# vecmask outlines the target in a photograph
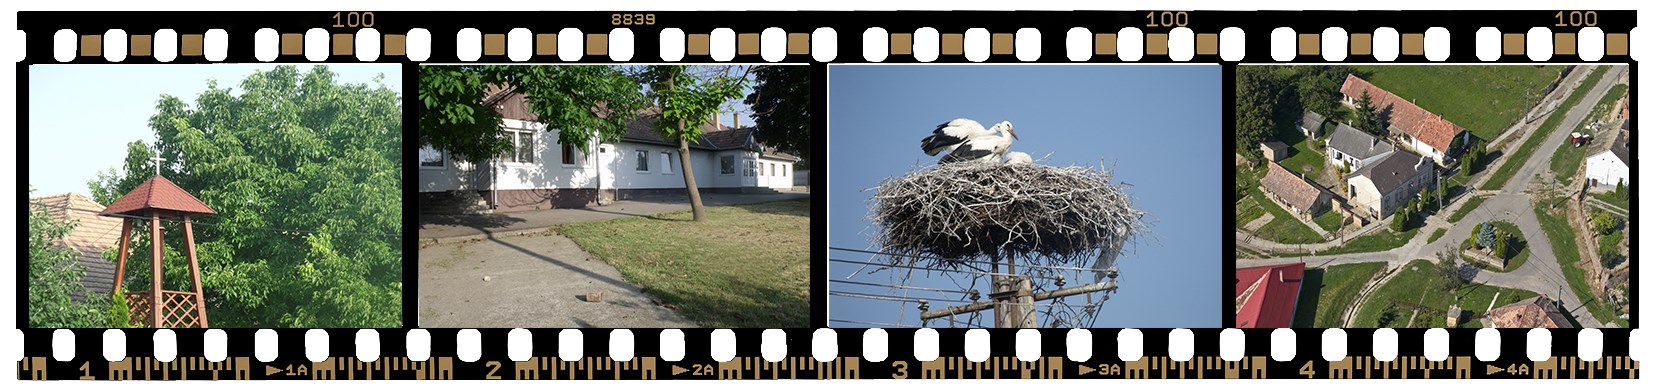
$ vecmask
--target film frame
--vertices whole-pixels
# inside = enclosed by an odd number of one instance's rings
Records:
[[[20,12],[18,28],[29,33],[22,72],[32,64],[401,63],[406,71],[424,63],[807,63],[822,77],[827,63],[1011,63],[1215,63],[1223,66],[1231,95],[1233,67],[1243,64],[1392,63],[1425,64],[1629,63],[1634,11],[1589,11],[1602,18],[1594,26],[1570,25],[1571,11],[1357,11],[1370,20],[1338,25],[1309,22],[1345,19],[1340,11],[679,11],[647,12],[550,11],[538,14],[480,12],[451,17],[415,11],[353,11],[362,27],[349,27],[351,11],[260,13],[262,27],[205,23],[213,13],[124,20],[115,12]],[[717,379],[1258,378],[1637,378],[1640,362],[1630,357],[1631,329],[1572,330],[1342,329],[1336,331],[1243,329],[931,330],[829,328],[818,314],[811,329],[558,330],[554,329],[231,329],[126,330],[118,339],[99,329],[26,329],[19,378],[52,380],[329,379]],[[125,359],[103,360],[106,344],[124,338]],[[362,338],[376,338],[376,360],[363,359]],[[74,358],[56,360],[61,340],[70,340]],[[418,300],[404,300],[404,324],[411,324]],[[1138,360],[1106,353],[1134,345]],[[169,360],[158,346],[165,338],[177,343]],[[1341,345],[1346,352],[1341,360],[1318,353]],[[629,24],[627,15],[654,16],[651,24]],[[535,17],[548,15],[575,22],[548,25]],[[863,343],[884,339],[884,358]],[[27,86],[19,84],[19,112],[25,111]],[[306,357],[319,346],[327,346],[323,360]],[[816,92],[817,107],[825,113],[825,90]],[[266,345],[274,344],[277,358],[264,360]],[[1167,14],[1171,25],[1144,26]],[[823,355],[822,343],[833,343],[837,352]],[[486,347],[476,352],[462,345],[475,341]],[[981,26],[1028,25],[1006,30]]]

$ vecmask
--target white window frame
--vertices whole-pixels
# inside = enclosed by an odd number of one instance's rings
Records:
[[[673,155],[671,151],[661,151],[659,155],[661,156],[661,174],[672,174],[672,163],[671,159]]]
[[[429,145],[421,146],[419,153],[418,165],[421,170],[444,170],[448,168],[448,154],[444,151],[435,148]],[[427,149],[437,154],[439,165],[435,166],[426,166],[423,155]]]
[[[636,172],[643,173],[647,173],[651,172],[649,166],[649,150],[640,148],[635,151],[635,155],[641,155],[640,158],[634,157],[634,168]]]
[[[729,155],[719,156],[720,171],[720,175],[735,175],[738,168],[737,167],[734,155]],[[727,158],[729,162],[729,168],[726,172],[723,168],[724,167],[723,162]]]
[[[567,145],[559,144],[560,164],[564,167],[584,167],[589,159],[586,153],[582,152],[577,145]],[[575,163],[568,163],[563,161],[571,159]],[[570,154],[575,157],[570,159]]]
[[[501,162],[505,164],[520,165],[533,165],[537,157],[535,154],[536,150],[535,145],[531,145],[528,155],[528,162],[521,161],[521,155],[520,134],[529,134],[529,143],[537,143],[538,137],[538,131],[525,129],[508,128],[503,129],[502,131],[510,134],[512,148],[510,152],[512,158],[508,159],[501,158]]]

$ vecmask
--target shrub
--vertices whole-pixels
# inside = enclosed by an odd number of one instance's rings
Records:
[[[1487,248],[1491,247],[1496,238],[1497,230],[1490,221],[1482,223],[1477,231],[1476,240],[1477,247],[1482,248]]]
[[[1511,238],[1508,232],[1497,232],[1497,237],[1494,241],[1492,249],[1492,254],[1496,257],[1502,259],[1506,259],[1509,257],[1507,252]]]
[[[1598,211],[1591,216],[1590,221],[1592,229],[1599,234],[1607,234],[1619,226],[1618,218],[1604,211]]]
[[[122,292],[117,291],[112,294],[111,304],[108,311],[108,319],[107,328],[126,328],[130,327],[130,317],[129,306]]]

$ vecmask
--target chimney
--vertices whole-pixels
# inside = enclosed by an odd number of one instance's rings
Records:
[[[722,123],[720,118],[717,112],[713,112],[710,119],[715,128],[718,127],[722,127]]]
[[[732,127],[735,128],[740,128],[741,126],[740,121],[740,117],[739,113],[737,113],[733,115],[732,120],[733,124]]]

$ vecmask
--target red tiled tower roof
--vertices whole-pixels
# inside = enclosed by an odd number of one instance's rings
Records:
[[[116,214],[137,215],[147,214],[153,210],[162,210],[198,214],[217,214],[214,210],[171,181],[161,176],[154,176],[114,202],[102,211],[99,215],[112,215]]]
[[[1236,325],[1240,328],[1291,328],[1304,273],[1304,263],[1291,263],[1281,265],[1235,269]]]

